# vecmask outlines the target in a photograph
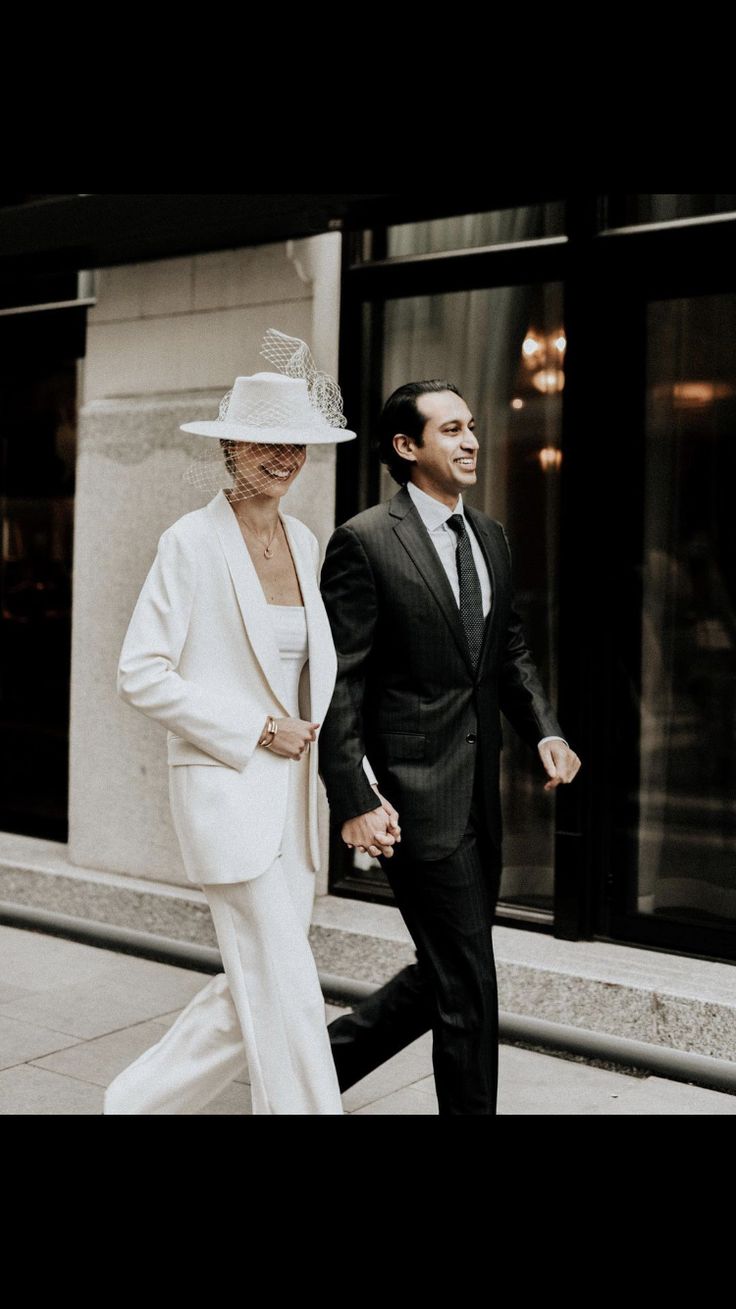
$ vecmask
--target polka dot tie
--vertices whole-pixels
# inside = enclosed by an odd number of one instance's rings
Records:
[[[446,520],[447,526],[457,534],[458,539],[456,557],[458,574],[461,618],[467,641],[473,667],[477,666],[484,635],[484,620],[481,588],[463,515],[454,514]]]

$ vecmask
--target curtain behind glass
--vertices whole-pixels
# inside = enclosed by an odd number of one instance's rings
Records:
[[[564,206],[561,201],[548,204],[461,215],[388,227],[387,236],[387,253],[389,257],[395,257],[524,242],[563,234]]]

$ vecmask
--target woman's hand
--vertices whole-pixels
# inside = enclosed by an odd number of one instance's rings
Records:
[[[380,793],[377,782],[372,785],[381,802],[382,806],[388,817],[388,830],[398,843],[401,839],[401,830],[399,824],[399,817],[398,813],[392,804]]]
[[[390,859],[393,855],[392,847],[400,837],[393,836],[392,821],[382,805],[376,809],[355,817],[343,823],[341,830],[342,839],[349,849],[355,848],[365,851],[373,857],[382,855]]]
[[[308,748],[310,743],[316,741],[316,732],[321,724],[293,718],[274,719],[278,730],[267,748],[273,753],[294,760],[299,760]]]

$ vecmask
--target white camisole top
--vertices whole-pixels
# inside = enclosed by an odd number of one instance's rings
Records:
[[[303,606],[269,604],[269,609],[272,619],[280,653],[286,686],[287,705],[292,717],[300,718],[298,694],[300,678],[308,657],[308,636],[305,610]]]

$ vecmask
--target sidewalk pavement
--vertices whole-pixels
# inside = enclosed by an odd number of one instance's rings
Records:
[[[211,975],[37,933],[0,925],[0,1115],[97,1115],[102,1109],[104,1088],[125,1066],[156,1041]],[[643,1115],[736,1114],[736,1096],[656,1077],[602,1067],[517,1046],[501,1044],[498,1112],[502,1115]],[[342,1098],[348,1115],[437,1115],[431,1063],[431,1037],[427,1034],[350,1090]],[[250,1114],[250,1091],[247,1080],[233,1082],[202,1114]],[[325,1006],[328,1020],[345,1010],[332,1005]]]

